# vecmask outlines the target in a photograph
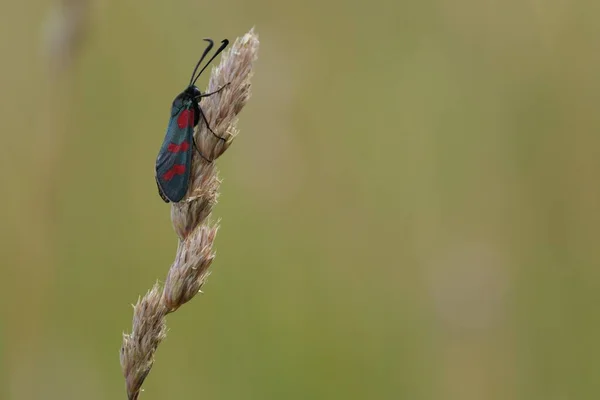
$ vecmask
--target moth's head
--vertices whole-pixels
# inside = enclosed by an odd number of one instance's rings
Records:
[[[183,92],[188,96],[194,98],[199,98],[197,97],[201,96],[201,92],[195,85],[191,85]]]
[[[201,94],[200,90],[195,86],[189,86],[174,99],[172,105],[173,112],[177,113],[180,108],[189,106],[190,105],[197,105],[199,98]]]

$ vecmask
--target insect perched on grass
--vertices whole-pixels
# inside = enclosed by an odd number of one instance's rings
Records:
[[[178,202],[187,194],[192,159],[193,147],[197,150],[201,157],[209,162],[213,161],[203,155],[197,147],[193,136],[194,130],[201,118],[211,133],[219,139],[225,141],[225,138],[219,136],[212,131],[199,103],[201,98],[210,96],[219,92],[225,88],[227,84],[212,93],[203,93],[195,86],[195,82],[217,55],[222,52],[229,43],[227,39],[223,40],[215,53],[201,70],[196,74],[203,60],[213,47],[214,43],[211,39],[203,39],[209,43],[204,51],[193,72],[188,87],[173,100],[171,111],[171,115],[165,137],[156,160],[156,181],[161,198],[166,202]]]

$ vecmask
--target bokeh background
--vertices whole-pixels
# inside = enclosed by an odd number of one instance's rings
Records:
[[[168,318],[169,332],[140,399],[571,399],[596,399],[600,394],[599,364],[600,238],[600,10],[596,1],[486,1],[464,0],[386,1],[144,1],[130,0],[6,1],[0,14],[1,75],[0,216],[1,315],[0,322],[0,399],[123,399],[126,394],[118,360],[122,332],[131,330],[131,303],[165,275],[177,247],[167,207],[157,195],[153,169],[173,97],[182,90],[204,46],[203,37],[234,39],[255,26],[262,40],[251,99],[240,118],[241,135],[218,163],[224,183],[214,218],[221,218],[216,260],[203,294]]]

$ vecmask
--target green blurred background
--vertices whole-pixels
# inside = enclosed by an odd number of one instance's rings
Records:
[[[598,1],[489,1],[459,0],[270,2],[266,1],[14,1],[6,0],[0,14],[2,144],[1,148],[0,261],[3,286],[0,326],[0,399],[122,399],[126,397],[118,358],[122,332],[131,330],[132,303],[166,273],[177,247],[167,207],[158,196],[153,176],[155,157],[164,135],[171,100],[182,90],[204,46],[203,37],[235,39],[255,25],[261,41],[251,101],[240,115],[241,135],[218,163],[224,183],[214,217],[223,218],[216,245],[217,257],[203,294],[168,318],[169,332],[140,399],[596,399],[600,394],[600,318],[596,309],[600,298],[600,184],[600,30]]]

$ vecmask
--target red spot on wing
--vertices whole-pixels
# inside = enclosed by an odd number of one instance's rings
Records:
[[[193,126],[194,122],[194,110],[192,109],[186,109],[181,112],[178,117],[177,122],[179,128],[182,129],[187,128],[185,127]]]
[[[184,142],[178,145],[174,143],[170,143],[167,150],[170,152],[176,153],[179,152],[184,152],[188,150],[189,149],[189,145],[187,141],[184,141]]]
[[[185,173],[186,167],[184,164],[176,164],[164,174],[163,175],[163,179],[167,181],[169,181],[176,175],[182,175]]]

